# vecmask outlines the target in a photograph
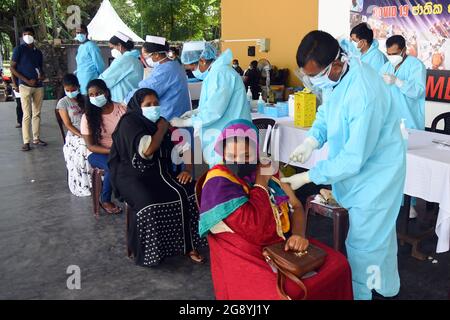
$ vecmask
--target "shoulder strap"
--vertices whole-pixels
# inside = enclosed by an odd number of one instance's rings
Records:
[[[305,300],[307,297],[307,289],[303,282],[297,277],[291,273],[287,271],[281,269],[277,267],[277,290],[281,297],[286,300],[293,300],[286,292],[284,286],[285,288],[286,276],[290,279],[296,284],[304,291],[304,295],[301,300]]]

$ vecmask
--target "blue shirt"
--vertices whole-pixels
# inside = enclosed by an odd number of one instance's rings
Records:
[[[34,46],[31,49],[27,44],[23,44],[13,49],[12,61],[17,62],[16,70],[29,80],[38,79],[38,74],[36,68],[40,70],[41,73],[43,73],[43,56],[41,51]],[[42,82],[38,81],[36,85],[38,87],[42,87]],[[19,84],[27,85],[26,83],[19,79]]]
[[[175,61],[169,61],[155,67],[149,77],[139,83],[139,88],[149,88],[154,90],[158,93],[161,109],[161,116],[169,121],[176,117],[180,117],[185,113],[191,109],[189,92],[186,72],[179,62]]]

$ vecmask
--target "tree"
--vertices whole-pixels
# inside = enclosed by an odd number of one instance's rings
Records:
[[[220,23],[220,0],[168,0],[164,1],[156,0],[135,0],[135,6],[136,10],[141,13],[141,17],[144,31],[148,34],[163,36],[173,41],[202,39],[209,40],[217,39],[220,35],[219,27]]]
[[[67,28],[65,24],[68,16],[66,11],[68,6],[73,5],[79,6],[81,10],[83,20],[90,20],[99,8],[101,0],[2,0],[0,3],[0,33],[7,34],[11,42],[15,42],[14,25],[14,16],[16,19],[19,30],[25,26],[30,26],[34,28],[36,32],[36,39],[39,41],[50,39],[58,34],[57,29],[63,31],[60,35],[64,38],[71,38],[72,36]]]
[[[220,0],[109,0],[119,15],[128,26],[143,37],[148,34],[163,36],[172,41],[197,40],[201,39],[212,40],[220,38]],[[75,5],[80,7],[82,15],[82,21],[87,24],[93,18],[103,0],[0,0],[0,44],[4,49],[16,44],[14,24],[15,17],[19,31],[25,26],[32,26],[36,32],[36,40],[41,41],[49,40],[57,37],[68,40],[73,38],[73,30],[68,30],[66,23],[68,17],[67,10],[68,6]]]

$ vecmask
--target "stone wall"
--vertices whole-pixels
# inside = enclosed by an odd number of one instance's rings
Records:
[[[43,43],[38,44],[38,48],[42,51],[44,63],[43,66],[47,81],[45,83],[46,90],[52,89],[53,98],[57,99],[62,96],[63,92],[62,84],[62,80],[65,74],[68,72],[67,67],[67,56],[65,47],[55,46],[53,44]]]

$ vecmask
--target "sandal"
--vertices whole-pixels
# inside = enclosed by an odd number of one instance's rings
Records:
[[[112,215],[117,215],[121,213],[122,211],[122,209],[116,205],[115,206],[113,209],[106,209],[102,203],[100,201],[100,206],[107,214]]]
[[[39,139],[38,140],[34,140],[33,143],[35,145],[44,146],[46,146],[49,145],[45,142]]]
[[[206,260],[205,258],[201,256],[199,252],[195,250],[194,250],[187,254],[187,255],[193,263],[202,265],[205,264]]]

